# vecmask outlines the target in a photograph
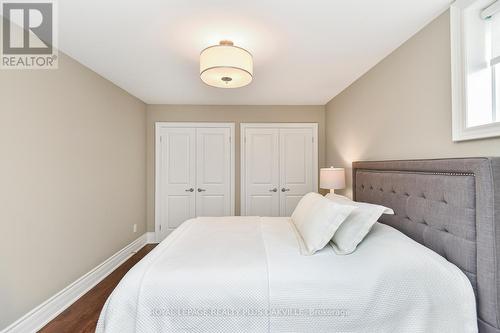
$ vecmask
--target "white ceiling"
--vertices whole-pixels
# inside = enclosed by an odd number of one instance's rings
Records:
[[[211,0],[133,0],[65,0],[58,2],[59,18],[59,48],[64,52],[145,102],[151,104],[234,104],[261,105],[272,104],[295,105],[323,105],[447,8],[452,0]],[[206,86],[199,78],[199,51],[223,39],[231,39],[237,45],[248,49],[254,56],[254,80],[249,86],[237,89],[219,89]]]

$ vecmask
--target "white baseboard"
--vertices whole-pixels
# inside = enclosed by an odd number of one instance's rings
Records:
[[[96,267],[44,302],[4,329],[1,333],[19,333],[36,332],[44,326],[96,285],[147,243],[154,243],[154,232],[147,232],[125,247]]]
[[[155,232],[147,232],[146,235],[147,242],[148,244],[157,243],[156,241],[156,237]]]

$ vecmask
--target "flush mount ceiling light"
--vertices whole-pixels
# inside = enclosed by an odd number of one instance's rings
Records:
[[[221,88],[239,88],[247,85],[253,80],[253,62],[252,55],[245,49],[235,46],[232,41],[224,40],[220,44],[209,47],[203,50],[200,55],[200,77],[203,82],[211,86]]]

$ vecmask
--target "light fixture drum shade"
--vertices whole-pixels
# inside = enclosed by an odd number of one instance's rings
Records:
[[[320,168],[320,187],[324,189],[345,189],[345,172],[344,168],[336,168],[330,167],[332,168]]]
[[[224,41],[219,45],[209,47],[202,51],[200,55],[200,77],[203,82],[211,86],[222,88],[235,88],[242,87],[249,84],[252,80],[253,76],[253,62],[252,55],[247,51],[239,47],[232,45],[231,42]]]

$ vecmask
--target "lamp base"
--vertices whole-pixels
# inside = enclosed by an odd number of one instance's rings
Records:
[[[334,189],[330,189],[330,193],[333,194],[335,193],[335,190]]]

